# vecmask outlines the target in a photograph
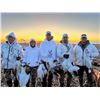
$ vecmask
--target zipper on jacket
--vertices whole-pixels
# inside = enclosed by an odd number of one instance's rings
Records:
[[[84,65],[84,49],[83,51],[82,62],[83,67]]]
[[[7,69],[8,69],[9,57],[10,50],[11,46],[9,45],[8,55],[7,60]]]
[[[82,52],[82,66],[84,66],[84,48],[83,50],[81,46]]]

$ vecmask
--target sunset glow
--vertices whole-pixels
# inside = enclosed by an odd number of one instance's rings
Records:
[[[55,41],[59,42],[62,38],[63,33],[67,33],[69,36],[69,41],[72,42],[78,42],[80,40],[80,36],[82,33],[86,33],[88,36],[89,40],[91,40],[93,42],[100,42],[99,35],[99,14],[90,14],[86,13],[80,14],[75,13],[77,14],[72,13],[58,14],[54,13],[48,14],[36,13],[7,13],[9,14],[3,13],[2,16],[2,38],[1,40],[2,42],[6,41],[6,38],[5,38],[9,33],[13,31],[15,34],[18,42],[27,42],[32,38],[36,39],[36,41],[40,42],[44,40],[45,39],[45,35],[46,31],[51,31]]]

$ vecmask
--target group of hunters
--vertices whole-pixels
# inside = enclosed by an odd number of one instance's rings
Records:
[[[3,73],[5,77],[5,81],[8,87],[12,87],[12,86],[16,87],[21,86],[30,87],[35,87],[37,77],[41,79],[41,86],[44,87],[52,87],[53,77],[54,74],[60,76],[59,80],[60,86],[60,87],[64,87],[64,86],[70,87],[71,86],[72,78],[78,77],[79,81],[80,87],[83,87],[84,81],[84,72],[86,72],[87,78],[88,86],[93,86],[92,71],[92,65],[93,59],[99,55],[98,49],[94,46],[96,45],[91,44],[86,34],[82,34],[80,38],[80,41],[74,46],[70,43],[69,42],[69,38],[67,33],[64,33],[61,40],[59,44],[58,44],[53,40],[53,36],[51,32],[49,31],[47,31],[45,36],[45,40],[39,45],[37,45],[37,43],[35,39],[31,39],[29,43],[29,46],[23,49],[23,46],[15,41],[17,40],[15,35],[14,32],[12,32],[8,35],[6,37],[7,41],[5,43],[1,44],[1,68]],[[66,78],[67,81],[65,85],[64,80]],[[64,75],[67,74],[67,77]],[[19,70],[20,68],[20,72]]]

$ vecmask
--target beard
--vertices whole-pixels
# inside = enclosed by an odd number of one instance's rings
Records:
[[[29,45],[33,48],[36,46],[34,45]]]

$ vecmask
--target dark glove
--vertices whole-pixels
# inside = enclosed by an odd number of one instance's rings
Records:
[[[25,65],[25,70],[26,74],[29,74],[30,72],[31,71],[29,66],[27,65]]]
[[[22,65],[22,67],[26,67],[26,65]]]
[[[58,61],[56,60],[53,61],[54,63]]]
[[[17,58],[16,56],[16,60],[20,60],[22,58],[18,56]]]
[[[42,60],[41,61],[48,72],[48,69],[46,65],[46,62]]]
[[[63,57],[67,59],[69,58],[69,54],[64,54]]]

